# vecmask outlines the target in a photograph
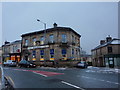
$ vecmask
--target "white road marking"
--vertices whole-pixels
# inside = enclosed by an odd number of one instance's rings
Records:
[[[34,73],[42,76],[47,77],[46,75],[40,73],[32,72]]]
[[[118,84],[120,84],[120,83],[108,81],[106,81],[102,79],[93,78],[84,76],[82,76],[82,77],[95,80],[102,81],[109,83]]]
[[[65,84],[73,87],[76,88],[83,90],[86,90],[82,88],[77,86],[64,81],[60,81]]]

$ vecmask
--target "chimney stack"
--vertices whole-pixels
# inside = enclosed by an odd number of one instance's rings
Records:
[[[7,41],[5,41],[4,45],[5,43],[5,45],[11,43]]]
[[[106,36],[106,42],[109,42],[113,39],[112,38],[109,34],[107,38]]]
[[[56,22],[55,24],[54,22],[53,27],[56,28],[57,26]]]
[[[100,40],[100,45],[104,44],[105,42],[105,40]]]

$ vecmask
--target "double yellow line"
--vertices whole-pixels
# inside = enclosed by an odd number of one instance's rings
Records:
[[[6,76],[6,79],[11,81],[11,82],[13,86],[14,88],[15,86],[15,84],[13,80],[10,76]]]

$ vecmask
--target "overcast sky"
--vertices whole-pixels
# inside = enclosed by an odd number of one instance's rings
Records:
[[[0,42],[1,46],[5,40],[10,41],[10,42],[16,40],[21,39],[21,34],[31,32],[40,30],[44,29],[43,24],[36,21],[37,17],[38,18],[47,24],[47,28],[49,28],[53,27],[53,23],[55,22],[59,25],[57,26],[69,27],[71,28],[81,35],[81,47],[88,53],[90,53],[91,49],[95,48],[98,44],[99,46],[99,41],[106,38],[106,36],[110,35],[115,38],[119,37],[118,36],[118,9],[117,2],[62,2],[37,2],[33,3],[33,2],[9,2],[6,2],[2,3],[2,22],[1,21],[2,25],[2,42]]]

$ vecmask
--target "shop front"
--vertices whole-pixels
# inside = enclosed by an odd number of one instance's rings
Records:
[[[21,53],[14,53],[10,54],[10,60],[15,60],[16,62],[20,62],[21,58]]]
[[[104,56],[105,60],[105,63],[106,67],[114,68],[115,67],[120,67],[120,54],[108,54]]]

